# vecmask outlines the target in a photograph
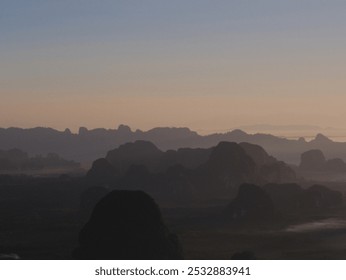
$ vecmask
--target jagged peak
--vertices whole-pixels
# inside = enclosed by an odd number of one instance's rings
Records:
[[[120,124],[117,129],[118,132],[125,133],[131,133],[132,131],[130,127],[128,125]]]
[[[79,130],[78,134],[80,135],[84,134],[88,132],[88,129],[85,127],[80,127]]]
[[[318,133],[314,139],[314,141],[323,142],[331,142],[333,141],[324,135],[320,133]]]
[[[64,131],[65,134],[70,134],[68,135],[72,134],[70,129],[68,128],[67,127]]]

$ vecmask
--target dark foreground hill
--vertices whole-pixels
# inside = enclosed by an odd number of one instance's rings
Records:
[[[96,205],[89,220],[79,234],[79,246],[74,252],[75,259],[130,259],[134,260],[149,259],[182,259],[182,251],[177,236],[170,233],[163,220],[159,207],[152,198],[142,191],[131,191],[115,190],[103,197]]]

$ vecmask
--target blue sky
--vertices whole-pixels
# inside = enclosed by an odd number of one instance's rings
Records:
[[[213,1],[120,0],[116,1],[67,0],[45,1],[32,0],[6,1],[1,0],[0,19],[0,94],[7,106],[2,105],[0,126],[46,126],[75,128],[80,125],[110,127],[122,122],[141,128],[147,128],[158,125],[202,127],[208,111],[208,129],[254,124],[259,120],[263,123],[281,122],[286,124],[312,123],[318,125],[342,125],[343,111],[337,111],[337,105],[344,101],[346,58],[344,52],[346,45],[346,2],[334,0],[326,1],[317,0]],[[73,121],[61,114],[59,109],[66,104],[75,116]],[[311,98],[326,105],[318,109],[314,106],[303,107]],[[237,104],[237,112],[229,112],[223,104]],[[171,109],[157,110],[155,99]],[[279,110],[283,99],[291,110]],[[200,110],[189,110],[198,99]],[[208,105],[214,97],[221,104],[215,103],[211,110]],[[244,109],[251,108],[256,102],[256,107],[246,114]],[[180,110],[185,112],[182,117],[173,113]],[[146,105],[133,107],[135,102]]]

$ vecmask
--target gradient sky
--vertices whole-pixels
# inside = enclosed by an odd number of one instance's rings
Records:
[[[204,132],[225,130],[234,127],[261,123],[272,124],[306,124],[344,128],[346,117],[346,1],[342,0],[175,0],[11,0],[0,0],[0,127],[24,127],[49,126],[59,129],[70,128],[75,131],[79,126],[113,128],[124,122],[133,128],[147,129],[157,126],[186,126]]]

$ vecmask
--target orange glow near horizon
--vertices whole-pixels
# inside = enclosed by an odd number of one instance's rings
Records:
[[[153,1],[149,3],[126,1],[102,1],[94,5],[93,1],[87,1],[81,8],[79,1],[30,3],[22,0],[21,4],[9,2],[0,28],[3,40],[0,49],[0,127],[28,127],[47,126],[62,130],[66,128],[76,131],[81,126],[92,128],[100,127],[113,128],[122,123],[144,130],[159,126],[184,126],[204,133],[222,131],[238,126],[259,124],[294,125],[302,124],[346,128],[345,119],[346,60],[344,55],[346,43],[344,35],[346,3],[341,1],[317,1],[313,3],[301,1],[266,1],[262,2],[232,1],[222,1],[216,5],[211,1]]]
[[[72,131],[77,131],[80,126],[91,128],[103,127],[108,128],[115,128],[120,124],[127,124],[133,129],[147,130],[154,127],[164,126],[187,127],[202,133],[221,131],[244,125],[262,124],[285,125],[302,125],[308,124],[343,128],[346,115],[344,108],[346,97],[337,95],[327,97],[323,96],[306,97],[296,96],[262,96],[257,97],[203,96],[147,96],[113,97],[104,98],[94,97],[83,99],[76,97],[50,98],[26,101],[16,100],[8,101],[0,112],[0,127],[6,127],[11,126],[29,128],[27,127],[46,126],[62,130],[69,127]]]

